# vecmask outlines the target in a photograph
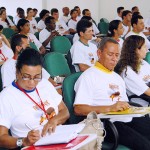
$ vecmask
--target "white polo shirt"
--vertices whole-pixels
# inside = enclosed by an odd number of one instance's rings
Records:
[[[45,28],[46,28],[46,26],[43,20],[41,19],[38,23],[37,28],[41,30]]]
[[[96,45],[92,43],[89,40],[88,45],[86,45],[80,42],[81,41],[76,41],[73,45],[70,50],[72,60],[72,64],[75,66],[76,72],[80,71],[79,68],[77,64],[85,64],[89,66],[93,66],[98,59],[97,53],[97,49]]]
[[[144,32],[136,33],[132,31],[131,31],[124,37],[126,38],[132,35],[137,35],[143,37],[145,40],[147,48],[150,49],[150,42],[147,38],[143,33]]]
[[[2,81],[3,87],[6,87],[10,85],[16,78],[16,60],[12,59],[7,60],[2,66],[1,69]],[[50,75],[43,67],[42,69],[42,77],[48,80],[50,76]]]
[[[0,106],[0,125],[4,126],[12,131],[11,132],[11,133],[13,137],[26,137],[27,135],[30,130],[25,124],[27,124],[33,128],[33,129],[40,125],[40,122],[42,118],[43,115],[44,117],[44,112],[35,105],[23,92],[18,89],[14,81],[13,84],[3,90],[0,94],[1,105]],[[30,96],[39,104],[41,104],[40,99],[41,98],[46,110],[51,107],[51,109],[55,111],[56,114],[58,114],[58,106],[61,102],[62,98],[57,92],[51,83],[44,79],[41,80],[36,87],[39,93],[40,97],[38,95],[36,91],[36,89],[26,93]],[[43,125],[47,122],[46,117],[43,123]]]

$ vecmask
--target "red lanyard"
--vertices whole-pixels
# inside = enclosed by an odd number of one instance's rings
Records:
[[[2,60],[6,61],[7,60],[3,53],[2,52],[1,48],[0,50],[0,54],[2,54],[3,58],[1,56]]]
[[[21,91],[34,103],[37,105],[35,106],[37,106],[42,110],[43,110],[45,114],[47,119],[49,118],[44,106],[44,105],[41,99],[38,91],[37,88],[35,89],[38,96],[39,96],[41,105],[42,105],[42,107],[35,101],[31,98],[33,97],[31,97],[26,93],[24,89],[19,86],[17,82],[16,83],[16,84]]]

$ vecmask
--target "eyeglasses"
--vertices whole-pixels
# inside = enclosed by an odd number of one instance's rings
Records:
[[[22,80],[27,81],[28,81],[32,80],[36,82],[40,82],[42,79],[42,75],[41,73],[40,77],[36,77],[36,76],[32,78],[32,77],[28,75],[28,77],[24,77],[26,76],[20,72],[21,76],[22,76]]]

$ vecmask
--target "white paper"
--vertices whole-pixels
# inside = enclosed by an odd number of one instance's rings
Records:
[[[39,141],[37,141],[34,145],[36,146],[43,145],[58,144],[63,143],[67,143],[71,141],[73,139],[77,137],[78,133],[82,131],[82,130],[85,126],[85,124],[74,124],[70,125],[61,125],[57,126],[55,132],[50,134],[48,134],[44,137],[41,137]]]

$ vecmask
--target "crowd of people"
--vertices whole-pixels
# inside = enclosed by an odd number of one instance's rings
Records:
[[[77,116],[87,116],[92,110],[98,114],[126,110],[130,108],[128,96],[135,95],[139,96],[143,95],[149,98],[150,94],[150,64],[144,60],[144,59],[150,48],[150,28],[149,19],[144,20],[137,6],[133,7],[131,11],[127,10],[123,7],[118,7],[117,12],[118,16],[113,20],[109,22],[108,34],[104,37],[101,37],[100,32],[95,21],[93,20],[92,15],[89,9],[84,9],[81,16],[81,11],[79,6],[75,6],[72,10],[67,7],[62,8],[63,16],[59,17],[59,11],[56,7],[49,10],[43,9],[39,14],[39,21],[36,20],[38,10],[35,8],[27,8],[26,14],[23,8],[18,7],[16,11],[17,15],[12,20],[7,16],[5,7],[0,7],[0,63],[3,89],[0,94],[0,147],[4,147],[10,149],[19,148],[32,145],[48,132],[55,132],[56,125],[64,124],[70,116],[68,109],[63,101],[62,93],[61,89],[56,90],[55,86],[57,83],[52,79],[50,74],[43,67],[43,58],[47,53],[51,53],[51,42],[54,37],[61,36],[68,38],[72,46],[69,52],[71,54],[72,64],[75,68],[75,72],[83,72],[75,84],[74,89],[75,91],[74,112]],[[110,119],[114,124],[118,131],[119,135],[119,143],[135,150],[149,150],[150,144],[150,127],[149,129],[150,118],[146,117],[141,117],[135,118],[131,117]],[[12,35],[11,40],[7,39],[3,32],[3,28],[10,28],[16,32]],[[149,106],[149,101],[141,99],[134,99],[134,102],[145,106]],[[34,130],[39,125],[43,125],[42,134],[38,130]],[[36,46],[37,50],[31,48],[32,43]],[[39,32],[39,39],[33,34]],[[27,125],[34,128],[30,131]]]

